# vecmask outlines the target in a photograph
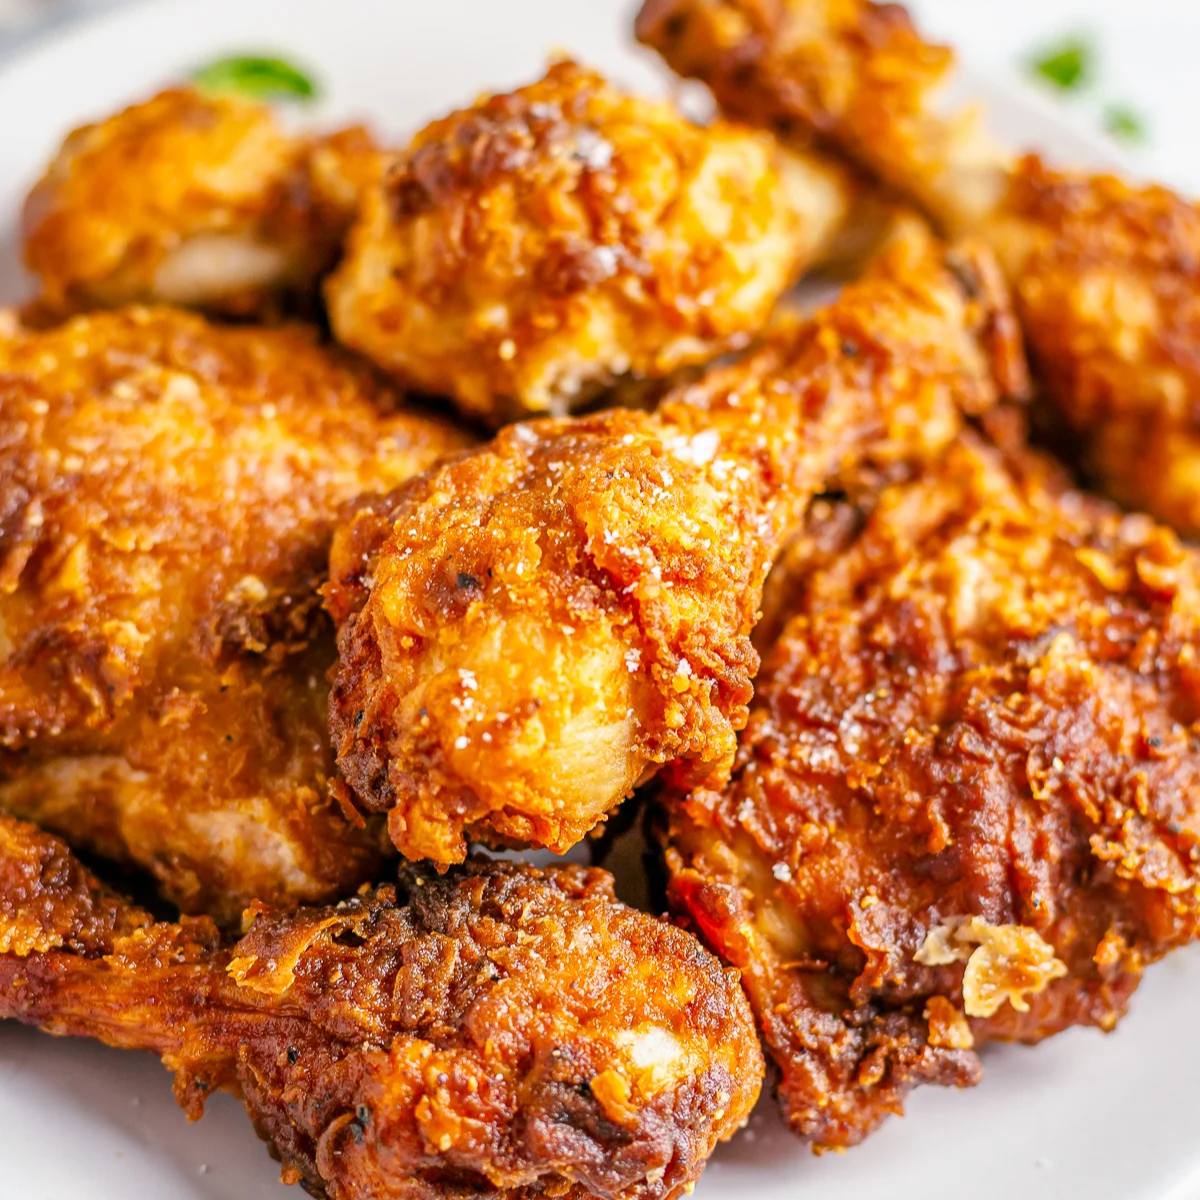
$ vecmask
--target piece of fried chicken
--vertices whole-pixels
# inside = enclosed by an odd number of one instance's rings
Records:
[[[813,494],[863,469],[939,453],[961,427],[964,413],[979,413],[1022,384],[1020,356],[994,263],[917,237],[896,244],[871,275],[813,318],[778,329],[757,352],[668,397],[654,414],[616,410],[585,417],[527,423],[363,509],[335,535],[326,605],[339,626],[339,663],[330,705],[340,769],[365,812],[387,812],[392,839],[405,856],[445,863],[462,860],[469,840],[566,849],[581,839],[639,784],[669,766],[678,782],[718,781],[729,768],[758,662],[749,642],[770,561],[801,521]]]
[[[946,114],[937,94],[954,65],[951,51],[925,42],[900,6],[857,0],[646,0],[637,32],[678,70],[707,82],[728,114],[840,150],[891,186],[912,197],[954,234],[978,233],[998,252],[1010,280],[1035,367],[1055,409],[1082,446],[1081,464],[1115,499],[1155,514],[1188,536],[1200,535],[1200,272],[1200,208],[1161,187],[1134,187],[1112,176],[1055,170],[1033,156],[1016,161],[982,134],[973,114]]]
[[[361,351],[408,386],[452,396],[464,411],[493,424],[527,413],[565,413],[621,379],[656,379],[744,344],[762,327],[779,297],[831,242],[847,214],[853,191],[848,173],[814,156],[788,153],[771,137],[721,122],[702,128],[685,119],[671,104],[630,96],[574,62],[560,61],[540,80],[509,94],[489,96],[424,128],[367,194],[342,264],[325,289],[337,339]]]
[[[1080,465],[1105,490],[1128,507],[1149,511],[1187,537],[1200,537],[1200,208],[1161,186],[1134,187],[1114,176],[1088,176],[1052,170],[1034,157],[1022,160],[986,233],[1014,283],[1031,354],[1057,417],[1080,448]]]
[[[644,0],[635,28],[639,39],[660,53],[675,71],[706,83],[724,112],[752,124],[771,127],[800,145],[816,145],[845,154],[927,209],[962,223],[991,211],[1003,186],[1004,156],[979,127],[977,115],[970,112],[948,117],[938,107],[938,94],[955,64],[951,49],[926,42],[901,4],[856,0]]]
[[[768,1048],[780,1069],[780,1099],[793,1130],[821,1147],[853,1145],[893,1112],[916,1082],[968,1085],[979,1077],[978,1047],[992,1040],[1036,1041],[1074,1024],[1114,1027],[1148,963],[1200,934],[1200,560],[1164,527],[1062,486],[1055,469],[1028,453],[1012,466],[994,448],[966,439],[912,481],[883,490],[872,510],[847,523],[840,553],[827,552],[791,597],[792,619],[766,660],[730,787],[666,797],[662,816],[673,905],[726,961],[740,968]]]
[[[313,299],[317,279],[335,262],[361,192],[380,169],[378,153],[364,130],[355,128],[324,137],[296,137],[284,132],[268,106],[234,96],[217,96],[182,87],[168,90],[70,134],[27,200],[23,216],[25,261],[40,285],[40,306],[53,313],[144,302],[180,304],[244,316],[273,312],[289,301]]]
[[[61,831],[76,843],[151,871],[167,895],[185,908],[235,916],[250,898],[315,901],[358,884],[379,859],[375,839],[347,824],[326,793],[333,766],[324,711],[334,644],[315,591],[326,575],[328,546],[338,508],[362,492],[392,488],[466,440],[434,417],[396,408],[393,394],[367,370],[322,347],[303,330],[222,329],[177,310],[134,309],[76,318],[50,331],[29,330],[10,320],[0,332],[0,805]]]
[[[281,912],[256,905],[240,942],[223,942],[207,918],[161,924],[104,889],[56,839],[21,823],[0,817],[0,1014],[60,1034],[89,1036],[121,1048],[152,1050],[174,1071],[177,1100],[194,1119],[213,1090],[240,1095],[257,1129],[283,1162],[283,1178],[330,1200],[536,1198],[667,1200],[689,1191],[715,1145],[741,1127],[759,1092],[764,1065],[748,1006],[735,972],[723,968],[688,933],[617,902],[607,873],[575,867],[551,869],[480,861],[444,876],[419,868],[331,907]]]

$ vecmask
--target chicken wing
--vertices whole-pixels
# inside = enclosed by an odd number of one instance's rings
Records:
[[[490,96],[425,128],[367,195],[345,259],[325,289],[335,335],[411,386],[453,396],[464,411],[495,424],[523,413],[564,413],[620,379],[658,377],[743,344],[763,326],[777,299],[832,239],[846,214],[852,191],[847,172],[814,157],[787,153],[771,138],[726,124],[697,127],[667,104],[631,97],[573,62],[561,61],[540,80],[507,95]]]
[[[913,481],[884,489],[872,510],[843,524],[845,543],[795,587],[789,623],[765,662],[730,787],[665,797],[661,818],[673,905],[726,961],[740,968],[770,1054],[781,1069],[780,1098],[793,1130],[820,1146],[853,1145],[900,1106],[916,1082],[969,1085],[980,1075],[976,1049],[992,1040],[1036,1041],[1074,1024],[1114,1027],[1147,965],[1200,933],[1200,558],[1146,516],[1125,516],[1096,498],[1067,490],[1040,458],[1007,465],[998,450],[965,439]]]
[[[724,969],[684,931],[617,903],[606,873],[571,866],[542,871],[524,865],[476,862],[445,877],[420,868],[335,906],[282,913],[259,906],[247,913],[248,931],[236,944],[224,943],[207,918],[162,924],[103,889],[54,837],[0,817],[0,1016],[159,1055],[174,1073],[177,1099],[193,1119],[218,1087],[235,1092],[283,1164],[283,1178],[331,1200],[582,1197],[663,1200],[688,1192],[717,1141],[739,1129],[759,1093],[764,1064],[737,973]]]
[[[0,804],[48,824],[84,845],[151,870],[172,900],[234,916],[249,899],[320,899],[360,881],[379,856],[375,839],[347,824],[325,794],[333,766],[323,711],[334,644],[317,599],[338,507],[364,491],[392,488],[466,440],[435,418],[395,408],[393,396],[369,372],[325,350],[302,330],[217,329],[198,317],[167,310],[134,309],[75,318],[57,329],[36,332],[9,321],[0,336]]]
[[[268,106],[235,97],[210,95],[177,87],[71,133],[26,202],[23,219],[26,264],[40,282],[42,306],[55,313],[138,302],[184,304],[241,315],[272,311],[289,297],[312,297],[318,277],[334,263],[366,182],[380,170],[378,153],[364,130],[352,128],[324,138],[298,138],[283,132]]]
[[[937,91],[953,65],[951,52],[924,42],[900,6],[857,0],[646,0],[637,31],[678,70],[707,82],[728,114],[838,148],[892,186],[913,197],[953,233],[979,235],[996,250],[1009,277],[1036,371],[1053,407],[1082,446],[1081,465],[1113,496],[1131,507],[1145,508],[1189,536],[1200,535],[1200,279],[1200,209],[1162,187],[1133,187],[1113,177],[1052,169],[1033,156],[1016,161],[982,134],[972,114],[949,115],[939,109]]]
[[[1004,298],[991,260],[919,240],[895,245],[875,273],[811,319],[782,329],[742,363],[721,367],[664,401],[655,414],[622,411],[524,424],[357,513],[335,536],[326,604],[339,627],[339,664],[331,699],[331,723],[341,771],[364,811],[388,813],[392,838],[404,855],[445,863],[462,860],[468,839],[565,849],[582,838],[639,783],[670,766],[679,781],[717,780],[729,767],[758,662],[749,642],[768,566],[819,490],[861,468],[940,452],[970,413],[979,413],[1024,382]]]

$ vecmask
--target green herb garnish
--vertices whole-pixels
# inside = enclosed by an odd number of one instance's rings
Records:
[[[1039,78],[1064,91],[1078,90],[1091,80],[1093,70],[1093,52],[1089,43],[1080,37],[1071,37],[1051,46],[1030,60],[1029,67]]]
[[[1104,112],[1104,126],[1112,136],[1130,142],[1140,142],[1145,140],[1147,133],[1145,121],[1133,108],[1123,104],[1110,104]]]
[[[258,100],[287,99],[309,101],[317,97],[317,87],[311,76],[296,66],[278,57],[259,55],[236,55],[217,59],[193,72],[192,80],[201,89],[213,92],[235,92]]]

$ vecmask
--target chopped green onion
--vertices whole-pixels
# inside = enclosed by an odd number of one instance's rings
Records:
[[[1080,37],[1071,37],[1051,46],[1030,60],[1029,65],[1030,70],[1043,80],[1064,91],[1077,90],[1089,82],[1093,72],[1093,50],[1089,43]]]
[[[1114,137],[1131,142],[1144,141],[1147,135],[1145,120],[1132,108],[1123,104],[1112,104],[1107,107],[1104,114],[1104,124],[1107,131]]]
[[[236,55],[217,59],[193,72],[192,80],[201,89],[213,92],[234,92],[256,99],[265,100],[278,99],[313,100],[317,95],[317,87],[311,76],[299,68],[279,57],[252,55]]]

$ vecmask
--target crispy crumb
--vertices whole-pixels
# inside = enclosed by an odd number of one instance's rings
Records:
[[[968,1050],[974,1047],[974,1038],[965,1016],[951,1001],[941,996],[933,996],[926,1002],[923,1014],[928,1026],[928,1041],[931,1046],[957,1050]]]
[[[1028,996],[1039,993],[1054,980],[1066,976],[1067,968],[1036,930],[1022,925],[992,925],[976,915],[938,926],[931,930],[913,959],[922,965],[935,966],[966,962],[962,986],[965,1014],[971,1017],[992,1017],[1007,1000],[1017,1012],[1029,1012]]]

